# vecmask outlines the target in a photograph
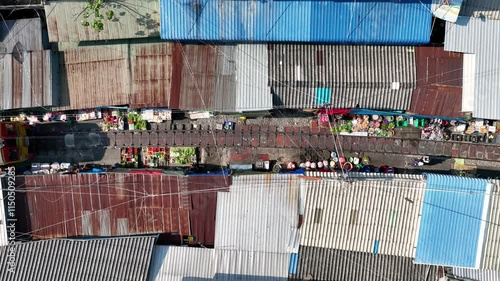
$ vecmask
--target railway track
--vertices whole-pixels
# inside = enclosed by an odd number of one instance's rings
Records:
[[[344,136],[335,137],[324,128],[296,127],[286,127],[284,132],[277,131],[276,127],[252,125],[253,126],[243,126],[233,131],[193,129],[189,130],[181,129],[169,130],[128,131],[108,132],[81,132],[75,133],[76,144],[74,148],[65,148],[63,135],[49,135],[36,137],[40,142],[39,150],[73,151],[77,149],[85,149],[88,145],[88,135],[92,133],[99,134],[99,143],[90,146],[96,149],[112,149],[126,147],[156,146],[163,147],[181,147],[185,146],[206,147],[249,147],[292,148],[327,150],[334,150],[334,142],[340,143],[344,152],[368,152],[413,155],[420,155],[439,156],[474,159],[500,162],[500,146],[491,144],[482,144],[447,141],[434,141],[391,138]],[[47,142],[53,147],[50,149]]]

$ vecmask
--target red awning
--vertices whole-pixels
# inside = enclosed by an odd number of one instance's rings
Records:
[[[348,114],[351,110],[352,109],[341,109],[325,108],[321,108],[320,111],[321,114],[336,115],[344,115]]]

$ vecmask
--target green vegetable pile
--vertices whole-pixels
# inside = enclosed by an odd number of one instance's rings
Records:
[[[180,164],[186,164],[190,163],[195,162],[196,158],[196,152],[194,148],[190,147],[186,148],[171,148],[170,151],[170,158],[174,160],[175,163]]]

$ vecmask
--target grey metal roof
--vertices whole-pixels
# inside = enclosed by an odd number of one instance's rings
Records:
[[[273,108],[271,91],[268,85],[268,53],[265,45],[247,44],[243,45],[226,45],[222,46],[208,45],[182,45],[182,80],[180,90],[180,108],[187,110],[209,110],[221,112],[241,112],[269,110]]]
[[[233,177],[233,184],[228,192],[218,192],[217,203],[215,249],[241,250],[278,253],[284,253],[297,252],[300,234],[298,228],[299,218],[298,203],[300,181],[297,175],[272,174],[264,175],[249,175]]]
[[[499,281],[500,279],[500,272],[498,271],[478,269],[462,268],[454,268],[452,269],[453,273],[456,277],[467,278],[479,281]]]
[[[183,278],[199,278],[200,280],[211,279],[215,274],[215,256],[214,249],[185,247],[167,246],[156,246],[154,252],[148,279],[150,281],[181,281],[186,280]]]
[[[7,281],[18,281],[22,280],[39,281],[89,281],[93,280],[108,281],[139,281],[146,281],[156,237],[138,237],[89,240],[65,240],[61,239],[15,244],[17,245],[0,247],[0,280]],[[14,273],[8,271],[8,256],[10,247],[15,249],[16,259],[15,257],[16,268]]]
[[[436,273],[436,268],[432,266],[414,264],[411,258],[391,256],[387,255],[376,255],[369,253],[356,252],[304,246],[300,246],[298,258],[297,274],[290,280],[331,280],[354,281],[416,281],[434,280]],[[427,275],[432,278],[426,279]]]
[[[318,107],[325,103],[330,103],[336,107],[355,107],[358,103],[360,107],[378,109],[391,109],[404,110],[410,108],[411,94],[416,85],[415,47],[371,46],[315,45],[269,45],[269,66],[270,84],[273,90],[275,107],[308,108]],[[318,88],[331,88],[331,97],[327,100],[317,94]]]
[[[154,256],[148,280],[155,281],[219,280],[219,281],[225,280],[230,281],[236,280],[245,281],[283,281],[287,280],[290,260],[290,254],[262,252],[198,248],[167,246],[156,246]]]
[[[467,0],[462,3],[460,11],[460,16],[492,19],[499,20],[500,18],[500,1],[484,0]]]
[[[116,20],[108,21],[104,20],[104,31],[98,32],[89,27],[82,26],[83,15],[86,5],[86,1],[64,1],[49,1],[45,7],[45,12],[47,19],[47,26],[50,42],[69,42],[92,41],[118,39],[126,39],[150,37],[159,37],[159,1],[143,0],[122,0],[117,4],[112,6]]]
[[[40,18],[33,18],[31,19],[24,19],[3,21],[0,25],[0,58],[2,54],[13,54],[17,48],[20,52],[27,51],[43,50],[42,30]]]
[[[495,270],[500,271],[500,239],[499,241],[500,233],[500,180],[494,180],[493,182],[494,186],[490,204],[490,215],[487,226],[487,234],[485,244],[485,248],[483,253],[482,268],[491,270]]]
[[[445,50],[450,51],[467,53],[475,55],[475,70],[463,73],[474,73],[463,77],[464,89],[470,85],[474,88],[473,117],[500,120],[500,97],[497,92],[500,87],[500,77],[498,74],[498,65],[497,63],[500,59],[500,21],[496,20],[465,17],[459,17],[455,24],[446,22]]]
[[[14,54],[8,54],[0,55],[0,108],[5,110],[22,108],[39,107],[47,107],[59,105],[59,90],[58,55],[54,52],[50,50],[41,50],[37,51],[23,52],[18,55]]]
[[[416,241],[418,234],[420,213],[422,208],[425,186],[425,180],[397,176],[393,177],[380,177],[372,178],[366,177],[352,178],[348,181],[336,179],[301,180],[301,189],[306,195],[304,206],[304,220],[301,230],[301,241],[300,245],[372,253],[411,257],[415,257]]]

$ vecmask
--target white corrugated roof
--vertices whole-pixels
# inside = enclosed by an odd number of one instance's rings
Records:
[[[267,280],[287,280],[290,258],[290,254],[257,252],[229,250],[198,248],[167,246],[158,246],[155,251],[153,262],[150,272],[149,281],[172,281],[203,280],[207,279],[214,280],[234,280],[247,281]]]
[[[374,252],[377,247],[380,254],[414,257],[419,223],[419,216],[424,196],[425,182],[421,176],[405,175],[376,175],[380,178],[369,178],[370,173],[363,178],[362,174],[358,174],[358,178],[351,177],[349,181],[334,179],[310,180],[304,179],[301,183],[306,196],[304,221],[301,232],[302,236],[301,245],[364,252]]]
[[[297,228],[298,224],[298,213],[299,179],[297,175],[265,174],[267,175],[250,175],[233,177],[233,183],[229,192],[218,193],[215,242],[215,248],[222,249],[256,251],[279,253],[298,252],[299,233]]]
[[[271,93],[271,89],[268,83],[268,56],[267,45],[263,44],[255,45],[237,45],[235,49],[236,75],[236,89],[235,110],[239,112],[258,111],[273,109],[273,101]]]
[[[481,270],[466,268],[453,268],[453,274],[458,277],[467,278],[480,281],[499,281],[500,279],[500,273],[499,271],[487,270]]]
[[[181,281],[186,280],[185,278],[204,278],[211,279],[215,274],[215,254],[213,249],[184,247],[166,246],[156,246],[154,252],[148,280],[153,281]]]
[[[482,268],[487,269],[496,270],[500,270],[500,239],[499,241],[500,233],[500,180],[492,180],[493,184],[495,185],[493,189],[494,191],[491,197],[490,208],[490,215],[488,220],[487,229],[487,234],[485,243],[485,247],[482,262]]]
[[[216,256],[216,273],[215,280],[224,280],[231,281],[235,280],[244,281],[269,280],[279,281],[280,280],[287,281],[290,258],[290,254],[280,253],[251,252],[245,251],[219,250],[215,250]]]
[[[497,62],[500,58],[500,21],[486,18],[463,17],[459,17],[455,24],[448,22],[446,24],[445,45],[444,43],[445,50],[464,53],[475,54],[475,71],[471,76],[470,69],[464,72],[464,85],[473,85],[474,89],[473,117],[497,120],[500,120],[500,112],[498,108],[500,105],[500,97],[497,93],[500,86],[500,75],[498,75],[498,67]]]

